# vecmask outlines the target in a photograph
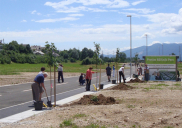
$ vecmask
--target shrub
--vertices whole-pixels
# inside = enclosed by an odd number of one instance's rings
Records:
[[[70,62],[74,63],[72,62],[76,62],[76,60],[72,58],[71,57]]]

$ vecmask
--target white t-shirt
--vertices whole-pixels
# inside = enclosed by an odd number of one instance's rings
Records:
[[[124,67],[122,67],[118,70],[121,71],[123,72],[124,71]]]

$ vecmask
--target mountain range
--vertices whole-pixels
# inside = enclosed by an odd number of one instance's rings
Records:
[[[173,53],[181,58],[182,52],[182,44],[172,43],[168,44],[164,43],[164,44],[163,44],[158,43],[154,44],[150,46],[147,47],[147,51],[149,52],[147,52],[149,56],[154,55],[171,55]],[[132,49],[132,57],[134,57],[137,52],[139,54],[139,58],[142,59],[143,59],[143,56],[146,56],[146,46],[143,46],[139,47]],[[130,56],[130,50],[126,50],[121,52],[124,52],[126,55],[128,59]],[[115,57],[115,55],[103,55],[106,57]]]

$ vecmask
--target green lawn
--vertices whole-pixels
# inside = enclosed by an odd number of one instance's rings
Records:
[[[50,70],[51,69],[47,67],[47,64],[21,64],[13,63],[11,64],[0,64],[0,75],[12,75],[19,74],[19,72],[39,72],[41,67],[45,67],[46,68],[46,72],[49,72]],[[78,72],[82,73],[81,72],[85,73],[87,69],[91,66],[93,67],[93,72],[96,68],[96,65],[81,65],[81,61],[79,61],[75,63],[62,63],[64,67],[63,66],[63,71],[66,72]],[[105,65],[101,65],[101,68],[104,69],[107,67],[107,63],[103,64]],[[111,63],[110,66],[111,68],[114,63]],[[100,65],[99,64],[97,68],[100,69]],[[53,71],[53,67],[51,70]]]

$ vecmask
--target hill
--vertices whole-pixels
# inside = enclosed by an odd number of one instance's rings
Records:
[[[170,55],[171,53],[175,53],[174,54],[179,56],[179,49],[181,49],[182,49],[182,44],[178,44],[174,43],[168,44],[164,43],[162,47],[162,44],[158,43],[157,43],[155,44],[154,44],[150,46],[147,47],[148,53],[148,55]],[[132,57],[134,57],[137,52],[139,54],[139,58],[142,59],[143,56],[146,56],[146,46],[142,46],[140,47],[139,47],[132,49]],[[121,51],[125,53],[127,57],[130,57],[130,50],[125,50],[127,51]],[[114,57],[116,56],[110,55],[105,55],[104,56]],[[181,50],[180,55],[181,57],[182,51],[182,50]]]

